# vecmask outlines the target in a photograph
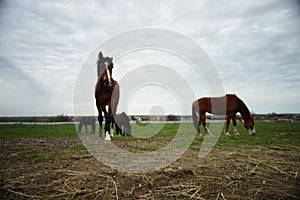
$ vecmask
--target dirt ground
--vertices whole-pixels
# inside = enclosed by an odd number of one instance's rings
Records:
[[[0,189],[0,199],[223,199],[300,199],[300,174],[300,149],[295,147],[263,147],[259,146],[253,147],[246,146],[217,148],[213,149],[205,159],[199,159],[197,150],[190,149],[179,159],[167,167],[160,170],[144,174],[133,174],[117,171],[101,163],[86,151],[80,149],[81,141],[77,138],[71,138],[13,139],[0,139],[1,156],[0,161],[1,170]],[[115,141],[119,142],[118,146],[132,145],[136,141]]]

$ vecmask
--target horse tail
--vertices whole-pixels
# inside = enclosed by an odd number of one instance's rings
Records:
[[[199,125],[199,108],[198,101],[194,101],[192,105],[192,115],[194,127],[196,130],[197,131],[198,131]]]

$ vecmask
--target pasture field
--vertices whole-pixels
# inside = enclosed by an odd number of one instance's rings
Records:
[[[199,150],[204,138],[197,135],[189,148],[179,159],[168,166],[159,170],[143,174],[120,172],[105,165],[95,159],[83,146],[78,136],[74,125],[0,125],[0,141],[1,161],[0,199],[299,199],[300,177],[300,123],[278,122],[262,123],[256,123],[257,135],[253,136],[248,134],[242,123],[238,123],[238,129],[241,135],[228,137],[222,134],[212,151],[203,159],[199,159]],[[179,124],[165,124],[162,130],[154,136],[149,138],[123,137],[116,137],[111,141],[123,149],[136,153],[155,151],[167,144],[176,135]],[[144,125],[132,124],[133,129]],[[205,133],[202,127],[200,132]],[[232,126],[229,131],[233,133]]]

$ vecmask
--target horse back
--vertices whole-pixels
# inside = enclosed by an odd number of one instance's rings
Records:
[[[198,104],[200,112],[207,112],[213,114],[220,115],[239,112],[241,109],[241,105],[245,105],[244,104],[235,94],[227,94],[227,95],[220,97],[205,97],[198,99]]]
[[[219,115],[223,115],[223,114],[227,113],[227,105],[228,101],[227,100],[227,96],[223,96],[221,97],[204,97],[199,99],[198,102],[199,108],[201,113],[202,112],[207,112],[213,114]]]

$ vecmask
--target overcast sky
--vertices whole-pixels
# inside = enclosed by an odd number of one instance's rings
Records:
[[[223,81],[225,93],[234,93],[244,100],[250,110],[256,113],[296,113],[300,112],[300,12],[299,1],[273,1],[269,0],[245,1],[238,0],[230,1],[154,1],[117,1],[104,0],[96,1],[25,1],[0,1],[0,116],[73,114],[73,92],[77,76],[83,64],[92,51],[105,41],[121,33],[135,29],[147,27],[171,30],[187,36],[203,48],[215,64]],[[168,105],[170,94],[163,92],[158,88],[147,86],[146,90],[151,91],[152,95],[133,95],[129,102],[138,106],[128,111],[137,115],[139,106],[141,113],[148,112],[143,109],[143,102],[152,108],[151,112],[161,113],[161,107],[166,109],[166,114],[179,114],[177,110]],[[121,59],[115,64],[114,75],[115,80],[121,79],[128,66],[124,63],[142,63],[145,55],[139,53]],[[156,52],[149,52],[157,61],[162,60],[161,66],[168,62],[164,59],[160,59]],[[201,86],[196,93],[197,98],[208,93]],[[151,98],[156,91],[163,100],[162,106],[157,99]],[[193,79],[188,75],[185,79]],[[104,55],[113,57],[115,55]]]

